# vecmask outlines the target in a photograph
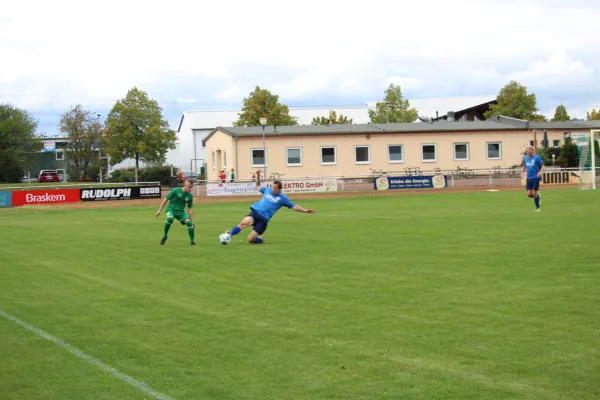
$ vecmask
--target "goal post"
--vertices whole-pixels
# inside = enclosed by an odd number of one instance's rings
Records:
[[[600,168],[599,151],[600,130],[590,130],[589,132],[573,133],[571,137],[577,146],[579,162],[579,179],[578,188],[582,190],[596,190],[596,177],[598,174],[598,168]]]

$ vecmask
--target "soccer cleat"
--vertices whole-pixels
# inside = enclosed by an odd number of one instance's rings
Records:
[[[224,232],[231,236],[231,231],[229,230],[227,230]]]
[[[536,212],[540,212],[541,210],[542,209],[538,208],[534,211]]]
[[[197,246],[197,245],[194,241],[193,243],[192,241],[191,246]]]
[[[160,242],[160,245],[164,245],[165,241],[166,243],[167,237],[163,237]]]

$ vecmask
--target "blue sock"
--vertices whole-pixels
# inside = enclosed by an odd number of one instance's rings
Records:
[[[536,208],[539,208],[539,203],[540,197],[538,193],[534,199],[534,203],[535,201]]]
[[[231,229],[231,236],[233,236],[241,232],[241,229],[237,226],[235,226],[235,227]]]
[[[263,243],[263,239],[261,238],[256,238],[256,242],[254,243],[259,244]]]

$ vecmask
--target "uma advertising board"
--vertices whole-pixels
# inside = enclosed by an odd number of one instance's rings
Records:
[[[303,193],[332,192],[338,190],[338,184],[337,179],[308,179],[304,180],[283,181],[283,193]],[[255,182],[231,183],[207,183],[207,196],[249,196],[257,194]],[[266,181],[261,183],[263,186],[272,187],[272,181]]]
[[[156,198],[161,198],[161,188],[158,184],[157,186],[146,186],[124,187],[117,187],[101,189],[81,189],[80,194],[80,201],[101,201],[126,200]]]
[[[402,189],[420,189],[433,188],[438,189],[447,187],[447,176],[443,175],[437,175],[433,176],[415,176],[393,177],[379,177],[374,180],[374,189],[379,190]]]

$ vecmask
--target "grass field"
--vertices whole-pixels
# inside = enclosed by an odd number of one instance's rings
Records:
[[[228,246],[218,244],[218,234],[237,223],[248,211],[245,203],[210,204],[196,207],[198,248],[190,248],[185,227],[173,225],[166,247],[158,246],[165,216],[154,218],[155,207],[125,207],[97,209],[24,208],[0,210],[0,341],[0,398],[4,400],[123,399],[151,399],[153,395],[121,377],[126,374],[169,399],[486,399],[600,399],[600,192],[545,191],[541,213],[533,213],[533,203],[520,192],[386,196],[318,200],[305,197],[300,205],[315,207],[319,213],[311,216],[281,210],[269,226],[264,245],[248,245],[241,234]],[[81,357],[31,331],[34,326],[86,354]],[[115,370],[104,371],[84,357],[93,357]],[[6,316],[13,316],[32,326],[28,330]]]

